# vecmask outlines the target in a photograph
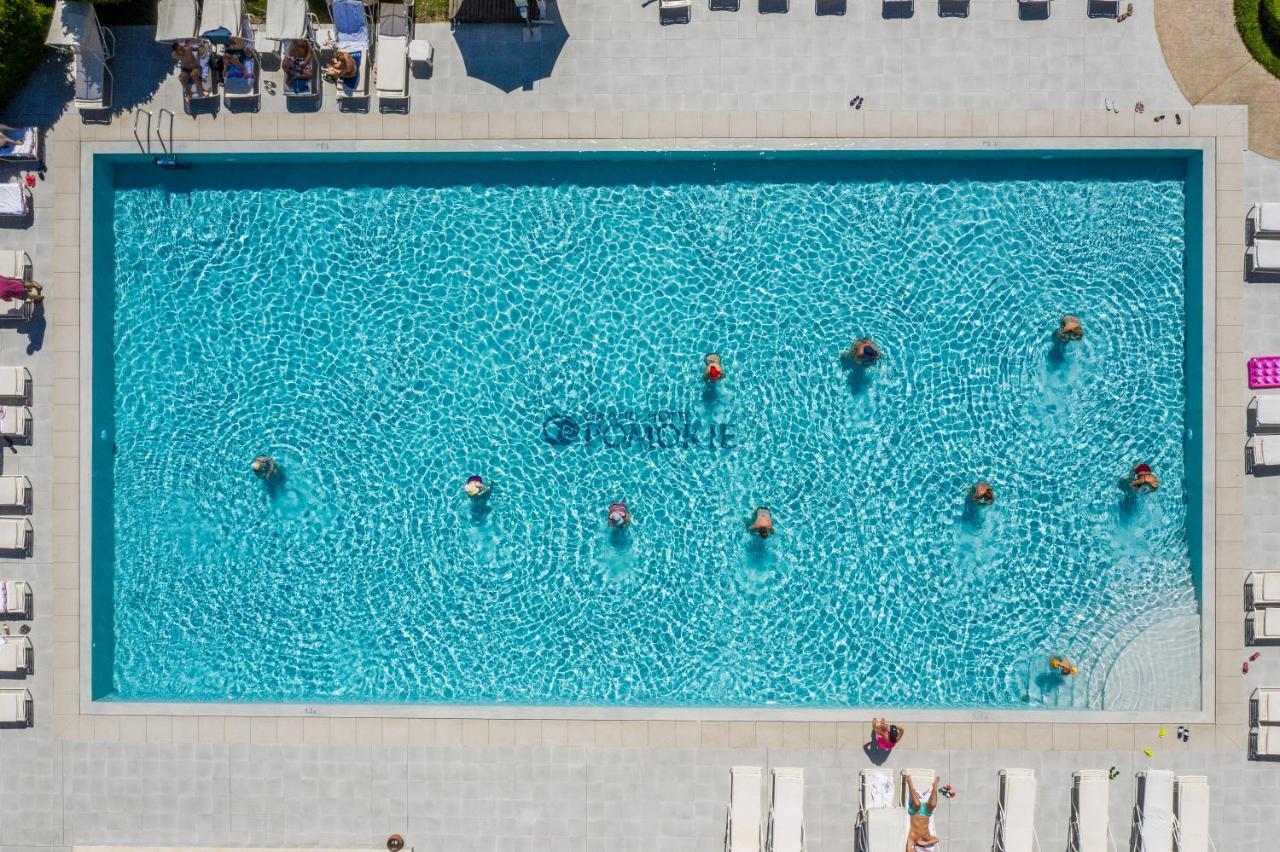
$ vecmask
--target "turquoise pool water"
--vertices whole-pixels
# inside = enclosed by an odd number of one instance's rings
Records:
[[[100,162],[95,329],[94,695],[116,700],[691,705],[1103,707],[1110,664],[1145,626],[1195,615],[1198,454],[1186,391],[1198,396],[1198,331],[1187,324],[1189,234],[1188,175],[1200,162],[1179,156],[1069,158],[676,155],[620,157],[574,156],[200,162],[186,172]],[[885,357],[868,371],[842,365],[839,352],[863,334],[875,338]],[[1140,460],[1155,467],[1164,487],[1135,501],[1119,481]],[[772,508],[779,534],[763,543],[744,530],[753,506]],[[1062,349],[1051,334],[1064,311],[1083,318],[1085,341]],[[720,352],[729,376],[713,394],[699,377],[704,352]],[[259,452],[280,460],[285,482],[266,487],[248,468]],[[606,505],[622,498],[636,518],[623,536],[606,528]],[[461,491],[471,473],[493,483],[488,505],[477,511]],[[999,499],[986,511],[966,507],[967,486],[988,479]],[[1046,660],[1066,653],[1083,672],[1071,681],[1048,675]]]

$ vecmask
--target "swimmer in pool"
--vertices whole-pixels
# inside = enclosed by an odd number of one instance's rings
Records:
[[[1140,493],[1148,493],[1153,492],[1159,488],[1160,484],[1158,477],[1153,473],[1149,464],[1141,463],[1133,468],[1131,474],[1130,488]]]
[[[984,481],[980,481],[972,486],[970,493],[970,498],[974,504],[981,506],[989,506],[995,502],[995,493],[991,485]]]
[[[260,455],[251,464],[251,469],[260,479],[267,480],[271,479],[277,474],[279,469],[277,464],[270,456]]]
[[[770,510],[766,507],[757,507],[754,512],[751,520],[747,530],[765,540],[776,532],[773,523]]]
[[[1068,314],[1060,318],[1059,325],[1054,337],[1060,342],[1076,342],[1081,340],[1083,336],[1083,328],[1081,322],[1077,316]]]
[[[608,524],[611,528],[618,529],[625,529],[631,524],[632,518],[625,504],[619,500],[611,503],[608,509]]]
[[[467,479],[464,485],[464,492],[472,499],[478,499],[483,497],[489,493],[490,488],[479,475],[473,475]]]
[[[863,367],[873,366],[881,357],[881,353],[871,338],[863,338],[858,340],[844,353],[844,357]]]
[[[725,374],[722,363],[721,358],[717,353],[713,352],[706,355],[704,359],[705,367],[703,375],[704,380],[711,383],[718,382],[724,378]]]

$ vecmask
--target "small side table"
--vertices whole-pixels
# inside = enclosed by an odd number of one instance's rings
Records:
[[[434,49],[431,43],[425,40],[414,39],[409,42],[408,49],[408,58],[411,63],[416,64],[421,64],[429,67],[433,64]]]

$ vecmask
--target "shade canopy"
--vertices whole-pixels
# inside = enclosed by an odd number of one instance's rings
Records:
[[[264,35],[269,39],[284,40],[303,38],[308,35],[308,9],[306,0],[270,0],[267,9]]]
[[[96,14],[91,4],[74,0],[58,0],[55,7],[46,43],[47,45],[70,49],[76,49],[86,45],[94,45],[100,41]]]
[[[197,0],[159,0],[157,11],[156,42],[173,42],[194,37],[196,33],[198,14]]]
[[[207,38],[224,38],[239,33],[243,14],[243,0],[203,0],[198,31],[200,36]]]

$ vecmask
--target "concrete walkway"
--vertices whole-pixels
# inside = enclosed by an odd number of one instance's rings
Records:
[[[1193,104],[1247,105],[1249,109],[1249,148],[1267,157],[1280,158],[1280,81],[1252,58],[1235,28],[1232,0],[1156,0],[1156,27],[1166,63],[1186,99]]]

